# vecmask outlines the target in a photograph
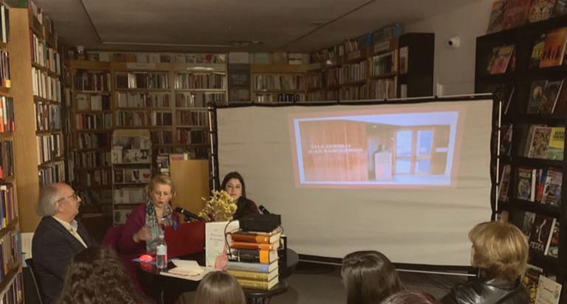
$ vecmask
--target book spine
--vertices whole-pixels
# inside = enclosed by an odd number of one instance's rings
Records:
[[[273,250],[277,248],[274,244],[251,243],[242,242],[233,242],[231,246],[232,248],[237,249],[250,249],[269,250]]]
[[[247,271],[243,271],[231,270],[226,271],[238,279],[243,279],[256,280],[260,281],[265,282],[269,281],[268,273],[259,273]]]
[[[229,260],[234,261],[240,262],[268,264],[273,261],[270,261],[270,251],[266,250],[232,250],[232,254],[229,256]]]
[[[269,244],[270,238],[269,236],[251,235],[247,235],[234,233],[230,235],[233,241],[241,242],[262,243]]]
[[[242,288],[258,289],[265,290],[269,289],[268,286],[268,282],[258,281],[249,280],[241,279],[237,279]]]
[[[252,263],[236,262],[230,262],[229,260],[227,268],[229,270],[250,271],[256,272],[267,273],[269,272],[269,265],[271,264]]]

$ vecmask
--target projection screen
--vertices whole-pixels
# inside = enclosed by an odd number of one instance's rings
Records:
[[[387,255],[393,262],[415,264],[469,266],[470,243],[467,236],[469,230],[477,223],[490,220],[490,139],[493,101],[488,99],[450,102],[422,102],[406,104],[261,107],[257,106],[216,108],[220,180],[229,172],[238,171],[244,176],[248,198],[265,207],[273,213],[281,214],[289,247],[301,254],[337,258],[356,250],[378,250]]]

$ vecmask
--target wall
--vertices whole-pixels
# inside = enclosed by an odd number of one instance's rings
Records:
[[[488,24],[493,0],[477,0],[470,4],[456,10],[404,26],[405,32],[431,32],[435,33],[435,51],[434,80],[437,84],[433,91],[438,95],[445,95],[468,94],[474,92],[474,71],[475,59],[476,37],[485,35]],[[449,47],[447,42],[450,38],[456,36],[460,37],[460,48],[455,48]]]

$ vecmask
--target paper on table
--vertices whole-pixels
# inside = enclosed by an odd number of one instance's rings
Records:
[[[208,273],[214,271],[218,271],[218,270],[212,267],[202,267],[202,271],[200,274],[196,275],[192,275],[182,272],[178,272],[174,270],[179,269],[179,267],[178,267],[171,269],[166,272],[160,272],[160,275],[168,276],[194,281],[199,281]]]

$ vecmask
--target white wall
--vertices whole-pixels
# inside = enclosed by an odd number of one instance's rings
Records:
[[[435,50],[434,81],[437,85],[434,89],[437,95],[444,95],[467,94],[474,92],[474,71],[475,59],[476,37],[485,35],[491,11],[493,0],[477,0],[472,3],[454,11],[440,15],[414,23],[406,25],[404,28],[405,32],[431,32],[435,33]],[[460,47],[455,49],[448,46],[447,42],[450,38],[456,36],[460,37]]]

